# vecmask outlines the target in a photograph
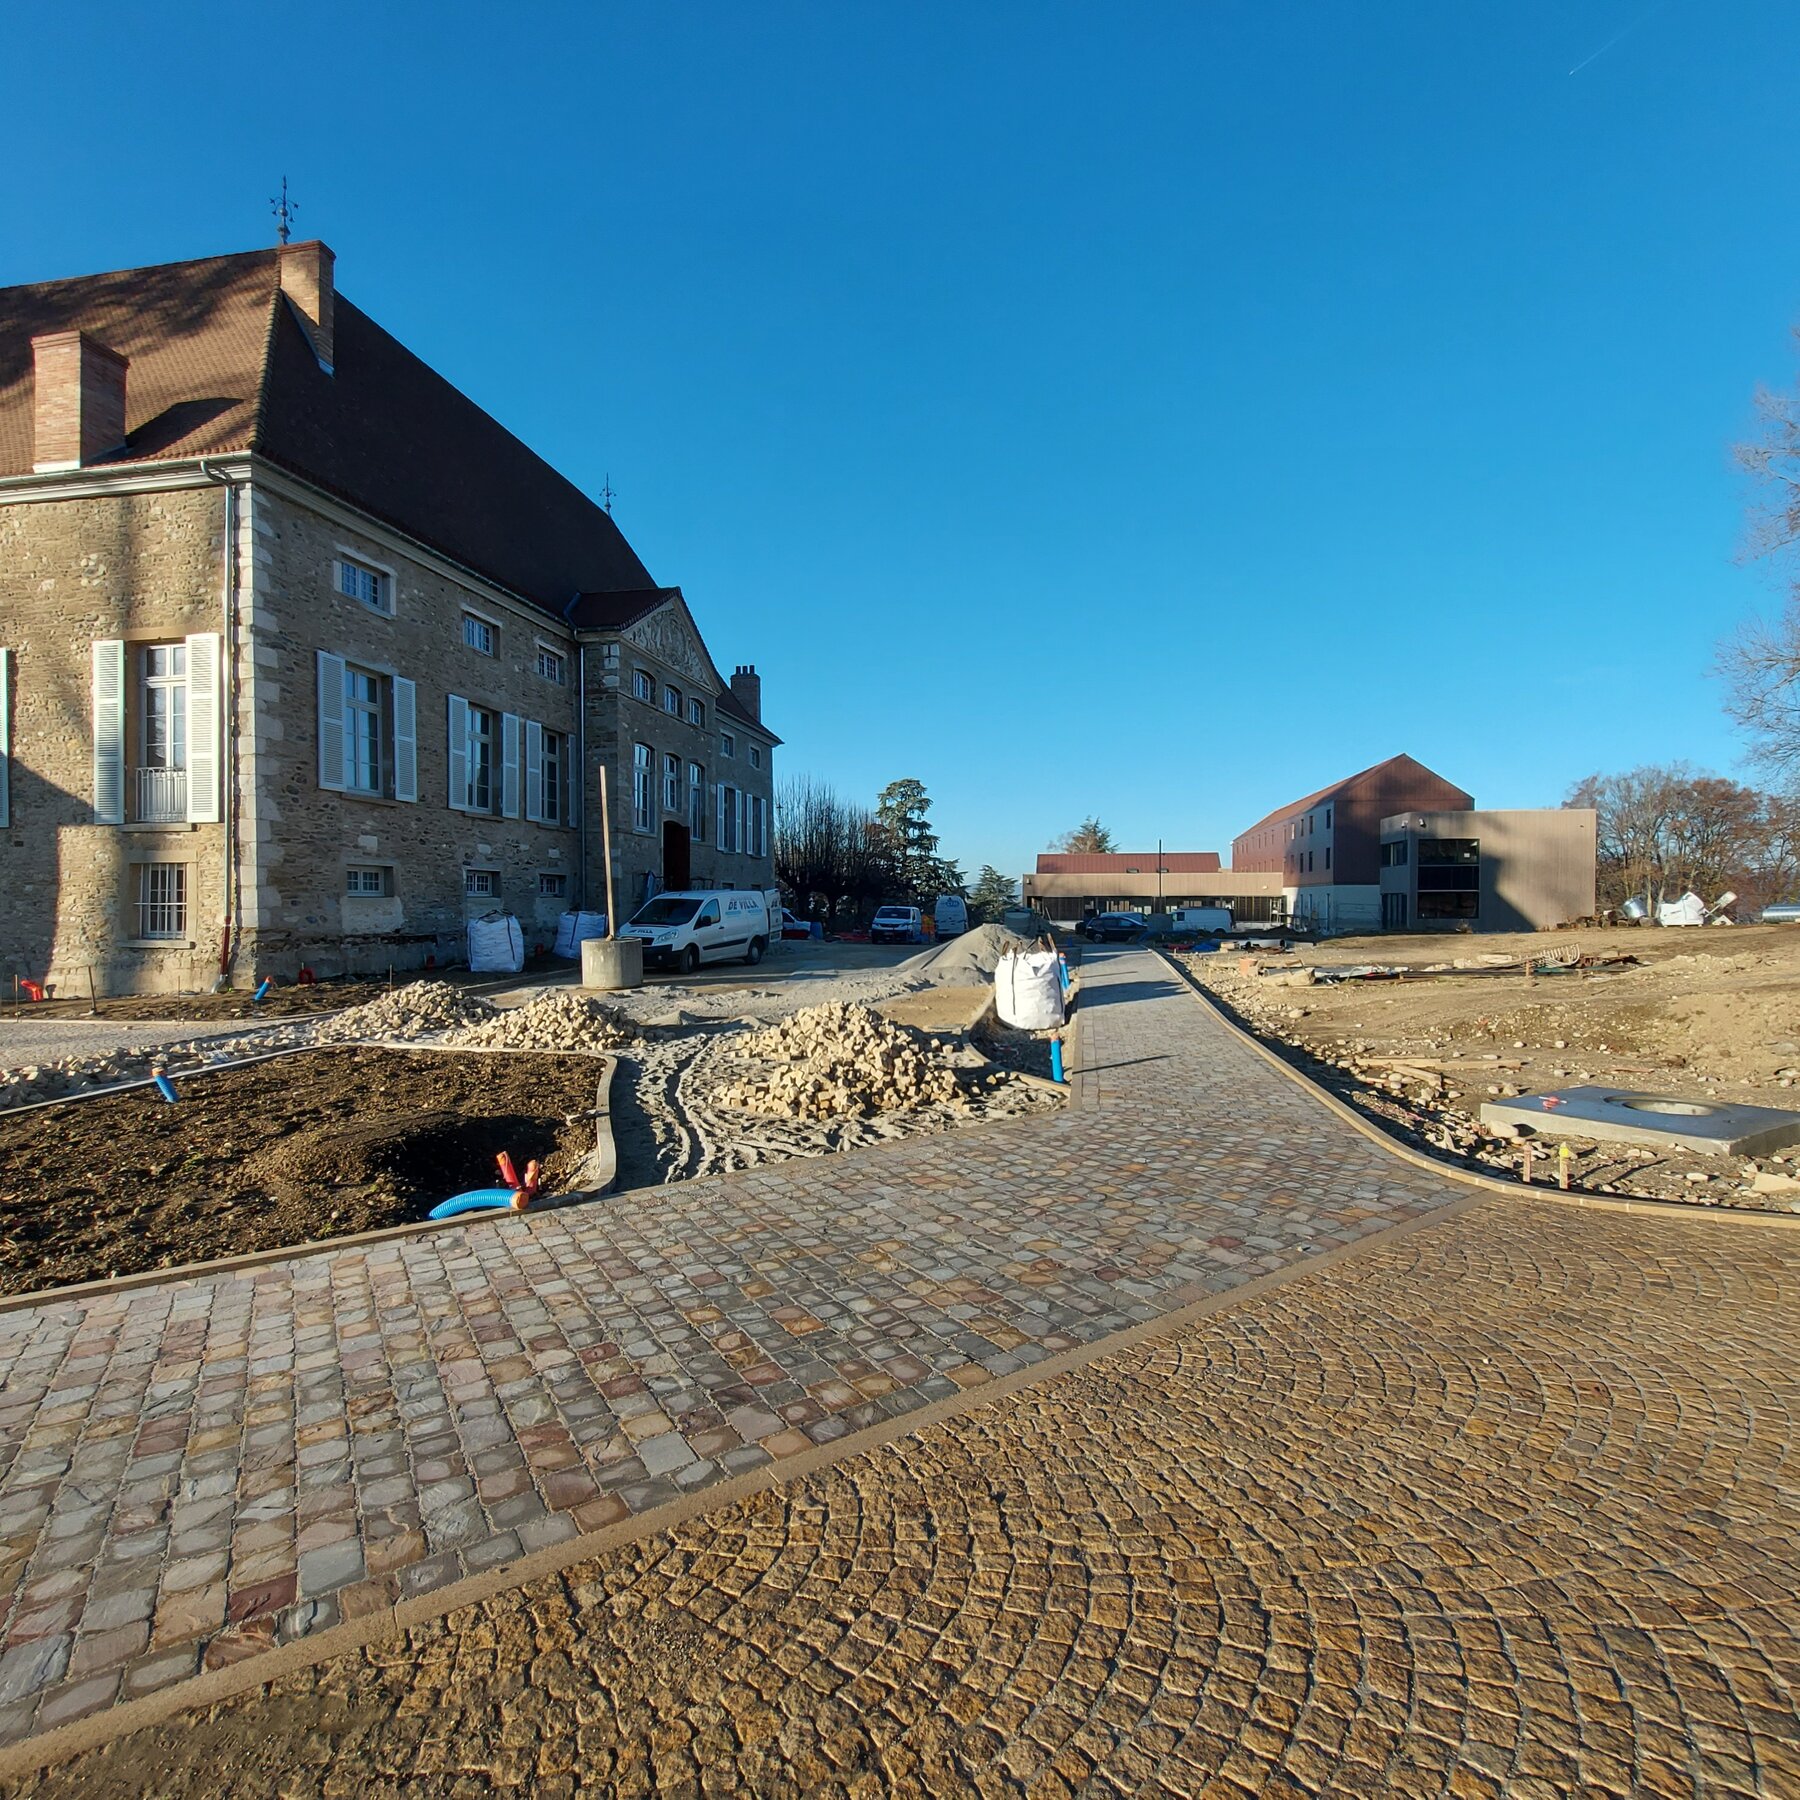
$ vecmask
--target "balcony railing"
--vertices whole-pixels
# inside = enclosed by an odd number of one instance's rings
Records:
[[[172,823],[185,821],[188,813],[187,771],[183,769],[159,768],[138,768],[134,770],[135,796],[134,820],[143,823]]]

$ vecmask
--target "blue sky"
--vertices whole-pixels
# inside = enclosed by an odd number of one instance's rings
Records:
[[[1737,565],[1745,492],[1728,459],[1759,382],[1790,383],[1800,296],[1800,138],[1792,119],[1800,14],[1790,1],[1497,0],[1067,5],[210,5],[18,8],[0,85],[13,143],[33,146],[30,177],[0,185],[0,284],[213,253],[270,241],[267,196],[289,175],[304,234],[333,244],[341,289],[581,484],[617,488],[616,516],[657,578],[686,588],[720,664],[756,661],[789,770],[809,770],[864,799],[901,774],[926,781],[949,853],[1016,872],[1059,831],[1096,812],[1129,847],[1218,848],[1271,805],[1404,749],[1496,805],[1553,803],[1583,773],[1673,757],[1742,773],[1709,665],[1719,636],[1778,597],[1769,573]]]

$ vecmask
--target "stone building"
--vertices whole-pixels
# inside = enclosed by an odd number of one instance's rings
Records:
[[[598,792],[605,771],[620,912],[659,886],[769,887],[773,749],[753,666],[721,676],[679,588],[658,586],[605,512],[335,290],[333,253],[317,242],[0,291],[0,975],[54,980],[64,992],[155,990],[296,974],[412,968],[458,955],[468,919],[499,908],[518,915],[529,943],[548,943],[563,910],[605,905]]]

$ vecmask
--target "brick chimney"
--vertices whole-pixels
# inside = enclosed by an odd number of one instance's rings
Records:
[[[126,437],[126,358],[77,329],[33,338],[35,403],[34,468],[42,472],[87,465],[122,447]]]
[[[301,318],[320,364],[330,373],[334,363],[334,253],[320,240],[282,245],[279,252],[280,287]]]
[[[731,691],[739,703],[752,718],[760,722],[761,716],[762,682],[753,665],[737,665],[730,679]]]

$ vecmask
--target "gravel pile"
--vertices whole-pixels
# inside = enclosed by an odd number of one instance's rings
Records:
[[[316,1028],[315,1042],[326,1043],[365,1040],[407,1041],[447,1030],[478,1025],[496,1018],[499,1011],[491,1003],[444,982],[424,981],[404,986],[376,1000],[321,1021]]]
[[[718,1103],[769,1116],[802,1119],[857,1117],[963,1101],[963,1089],[941,1043],[889,1021],[866,1005],[839,1001],[806,1010],[744,1040],[739,1053],[766,1065],[760,1077],[732,1081],[717,1092]]]
[[[605,1052],[632,1041],[641,1035],[637,1026],[616,1008],[567,990],[550,990],[538,994],[519,1008],[499,1012],[485,1021],[455,1031],[444,1041],[451,1046],[474,1048],[505,1048],[538,1051]]]
[[[921,952],[899,965],[895,973],[909,981],[919,981],[934,986],[978,985],[992,980],[999,961],[1006,954],[1031,948],[1030,942],[1000,926],[987,923]]]

